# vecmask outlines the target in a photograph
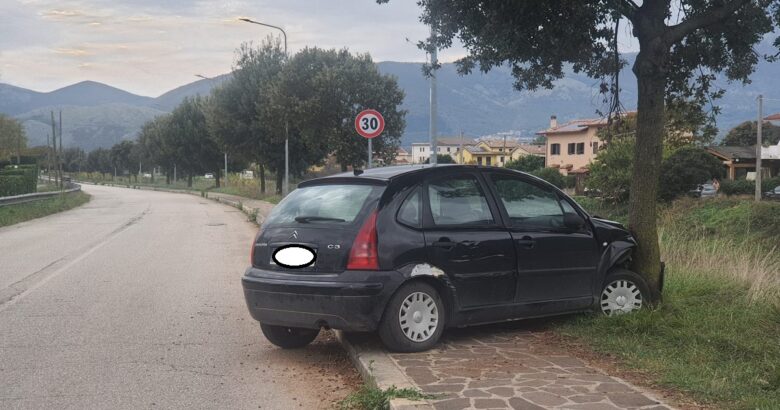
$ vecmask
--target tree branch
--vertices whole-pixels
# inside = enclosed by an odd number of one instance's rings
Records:
[[[632,0],[613,0],[614,6],[618,12],[633,22],[633,20],[639,8],[636,3]]]
[[[749,0],[731,0],[726,2],[722,6],[714,7],[706,12],[689,18],[678,24],[669,27],[664,37],[665,42],[670,45],[680,41],[687,35],[701,28],[712,25],[724,19],[729,15],[735,12],[751,1]]]

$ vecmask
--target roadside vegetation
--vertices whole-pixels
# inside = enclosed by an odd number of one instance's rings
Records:
[[[384,390],[378,388],[366,381],[359,389],[348,396],[338,403],[338,407],[342,410],[386,409],[389,405],[390,400],[396,398],[404,398],[412,400],[421,400],[433,398],[433,396],[425,394],[417,390],[409,388],[399,389],[394,386]]]
[[[722,408],[749,409],[775,408],[780,401],[780,260],[777,247],[780,243],[780,203],[724,199],[699,200],[686,198],[659,207],[661,248],[667,267],[662,303],[658,308],[620,317],[580,316],[566,321],[558,328],[559,332],[597,352],[617,359],[619,367],[636,371],[655,386],[680,392],[698,402]],[[580,203],[593,214],[625,223],[628,207],[589,198],[579,198]]]
[[[75,192],[36,201],[0,207],[0,227],[10,226],[18,223],[42,217],[74,208],[84,204],[90,200],[90,195],[80,191]]]

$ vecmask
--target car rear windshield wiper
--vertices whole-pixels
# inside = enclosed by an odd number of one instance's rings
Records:
[[[301,223],[305,223],[322,221],[337,222],[345,222],[345,220],[340,218],[325,217],[317,216],[299,216],[295,217],[295,221]]]

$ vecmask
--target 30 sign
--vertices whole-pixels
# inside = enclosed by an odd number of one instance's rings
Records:
[[[377,110],[367,109],[358,114],[355,120],[355,128],[359,135],[363,136],[365,138],[371,139],[377,137],[384,131],[385,121],[382,115]]]

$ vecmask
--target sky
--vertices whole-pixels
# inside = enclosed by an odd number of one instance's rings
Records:
[[[238,21],[239,16],[283,27],[287,31],[290,53],[309,45],[327,48],[348,48],[354,52],[369,52],[376,61],[425,61],[426,55],[414,45],[427,36],[428,28],[419,21],[420,10],[415,0],[391,0],[389,4],[378,5],[374,0],[234,0],[220,1],[185,0],[0,0],[0,82],[40,91],[49,91],[84,80],[98,81],[135,93],[154,97],[176,87],[197,80],[197,74],[209,77],[229,72],[234,58],[234,51],[242,42],[259,41],[270,35],[280,35],[276,30]],[[453,61],[466,53],[459,44],[440,53],[440,62]],[[633,51],[629,34],[621,42],[621,51]]]

